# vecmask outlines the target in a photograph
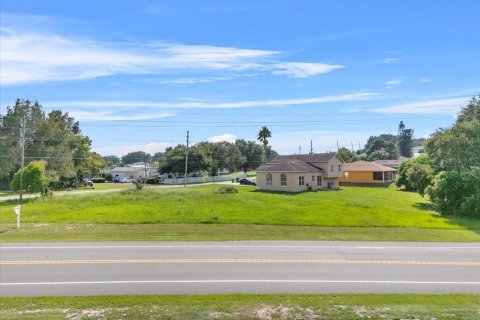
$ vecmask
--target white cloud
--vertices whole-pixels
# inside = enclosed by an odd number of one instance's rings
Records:
[[[403,83],[404,81],[404,77],[398,77],[400,78],[395,78],[388,81],[384,83],[386,85],[390,87],[395,86],[397,86]]]
[[[373,112],[393,114],[399,113],[402,114],[441,114],[452,115],[457,114],[461,107],[465,106],[469,99],[469,97],[461,97],[463,98],[439,99],[424,101],[420,101],[412,103],[396,105],[387,107],[381,108],[372,109]]]
[[[272,72],[276,74],[284,74],[291,77],[307,77],[328,72],[343,66],[318,63],[285,62],[275,61],[278,51],[262,50],[202,45],[186,45],[167,42],[131,43],[116,44],[96,41],[91,39],[71,38],[52,33],[20,32],[5,27],[0,29],[0,57],[2,65],[0,79],[1,85],[12,85],[39,82],[88,79],[119,74],[133,74],[137,75],[154,74],[169,74],[175,71],[187,71],[195,75],[207,72],[228,72],[235,76],[246,71],[253,72]],[[195,76],[190,78],[190,83],[194,83],[197,78],[208,79],[202,81],[221,80],[217,77],[208,78]]]
[[[380,63],[388,64],[390,63],[394,63],[399,61],[399,58],[395,58],[391,57],[393,58],[386,58],[382,60],[380,60]]]
[[[240,108],[263,107],[274,107],[309,104],[322,103],[328,103],[354,101],[362,101],[371,99],[379,94],[368,92],[356,93],[308,98],[285,99],[271,100],[259,100],[235,102],[214,102],[192,101],[175,103],[165,102],[126,101],[69,101],[47,102],[43,105],[53,105],[65,107],[89,107],[104,108],[108,107],[115,108],[120,107],[133,108],[138,107],[147,108],[170,109],[231,109]]]
[[[213,143],[220,142],[224,142],[222,141],[233,143],[237,140],[237,136],[234,136],[236,135],[226,133],[226,134],[211,137],[206,140],[209,142]]]
[[[160,113],[142,114],[144,113],[119,114],[113,111],[103,111],[81,110],[72,110],[74,111],[69,111],[69,115],[75,118],[75,120],[82,121],[111,121],[134,120],[142,120],[162,118],[174,116],[176,114],[170,113],[166,113],[164,112]]]
[[[345,67],[341,65],[336,65],[320,63],[311,63],[289,62],[285,63],[275,64],[272,73],[278,75],[286,75],[293,78],[305,78],[313,76],[320,74],[328,73],[332,71],[338,69]]]
[[[187,84],[208,83],[229,80],[234,79],[234,77],[205,77],[203,78],[182,78],[170,80],[162,81],[162,83],[171,84]]]
[[[431,79],[429,78],[423,77],[419,79],[418,82],[421,83],[430,83],[431,81]]]
[[[130,152],[140,151],[144,151],[152,155],[158,152],[163,152],[167,147],[171,147],[172,145],[171,143],[163,142],[150,142],[145,144],[139,145],[129,145],[114,147],[104,147],[94,148],[95,151],[103,155],[107,155],[112,154],[117,156],[121,156],[125,155]]]

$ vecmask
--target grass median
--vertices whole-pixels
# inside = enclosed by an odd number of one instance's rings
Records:
[[[17,298],[0,298],[0,318],[5,319],[152,319],[348,319],[458,319],[468,320],[478,319],[480,308],[478,296],[472,295],[280,295],[218,295],[176,296],[167,295],[163,296],[105,296],[83,297]]]
[[[0,202],[0,241],[52,241],[57,240],[74,241],[133,240],[269,240],[353,240],[438,241],[480,241],[480,220],[440,216],[432,211],[428,202],[415,193],[405,192],[392,188],[358,187],[344,187],[338,191],[308,192],[296,194],[257,192],[254,187],[238,187],[239,192],[232,194],[218,194],[219,185],[208,185],[191,188],[128,190],[105,194],[90,194],[55,197],[49,200],[31,199],[22,206],[22,229],[14,229],[13,201]]]

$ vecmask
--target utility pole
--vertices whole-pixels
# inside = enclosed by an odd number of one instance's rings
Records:
[[[187,174],[188,162],[188,157],[189,139],[189,131],[187,131],[186,149],[185,162],[185,166],[184,183],[184,188],[186,185]]]
[[[23,183],[24,162],[25,140],[25,129],[26,131],[25,124],[25,116],[23,116],[21,120],[20,135],[22,149],[21,152],[21,162],[20,181],[20,192],[19,199],[20,203],[22,203]]]
[[[299,154],[301,155],[302,154],[301,151],[301,144],[299,147]]]
[[[310,150],[310,154],[313,154],[313,140],[311,140],[311,143],[310,148],[311,146]]]
[[[354,152],[354,148],[352,140],[351,142],[351,148],[352,154]]]
[[[337,153],[339,150],[339,144],[337,140]]]

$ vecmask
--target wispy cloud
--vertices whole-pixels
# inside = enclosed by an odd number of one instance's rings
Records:
[[[386,58],[379,61],[381,63],[388,64],[397,62],[401,59],[398,58],[393,57],[389,58]]]
[[[344,68],[344,66],[340,65],[327,64],[321,63],[307,63],[289,62],[273,65],[276,69],[272,71],[273,74],[282,75],[286,75],[293,78],[305,78],[313,76],[320,74],[328,73],[332,71],[337,69]]]
[[[404,81],[405,77],[399,77],[390,80],[384,83],[387,87],[391,87],[401,85]]]
[[[47,106],[50,105],[60,106],[63,108],[71,107],[80,108],[117,108],[121,107],[126,108],[146,108],[169,109],[229,109],[259,107],[275,107],[310,104],[343,102],[352,101],[362,101],[372,99],[379,94],[371,92],[362,92],[360,93],[354,93],[338,95],[307,98],[284,99],[270,100],[260,100],[233,102],[212,102],[198,101],[176,102],[157,102],[135,101],[67,101],[47,102],[43,104]]]
[[[135,120],[140,120],[155,119],[171,117],[176,115],[173,113],[152,113],[148,114],[142,113],[138,113],[120,114],[114,111],[103,111],[81,110],[73,110],[69,112],[69,115],[75,118],[75,120],[82,121],[112,121]]]
[[[438,114],[453,115],[457,114],[461,107],[465,106],[469,99],[469,97],[460,97],[462,98],[441,99],[413,102],[414,103],[400,104],[382,108],[377,108],[371,110],[374,112],[392,114]]]
[[[18,32],[11,28],[1,28],[0,33],[0,54],[2,65],[0,80],[1,85],[10,85],[40,82],[87,79],[119,74],[143,75],[148,74],[171,74],[176,71],[188,72],[196,76],[188,78],[191,84],[202,77],[206,81],[214,81],[216,75],[207,80],[202,73],[221,72],[229,72],[233,75],[247,71],[283,74],[292,77],[308,77],[332,71],[344,66],[319,63],[291,62],[278,61],[279,51],[263,50],[203,45],[189,45],[158,41],[146,43],[108,43],[87,39],[72,38],[52,33]]]
[[[237,140],[237,136],[234,136],[236,135],[226,133],[218,136],[214,136],[207,139],[207,141],[212,143],[221,142],[228,142],[233,143]]]
[[[157,142],[149,142],[144,144],[134,145],[129,145],[109,147],[100,147],[94,148],[95,151],[103,155],[111,154],[119,156],[125,155],[130,152],[140,151],[144,151],[153,155],[158,152],[163,152],[167,147],[171,147],[173,143],[165,142],[161,142],[155,141]]]
[[[418,82],[421,83],[430,83],[431,81],[431,79],[429,78],[423,77],[419,79]]]

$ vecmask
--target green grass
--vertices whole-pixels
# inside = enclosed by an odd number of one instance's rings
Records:
[[[162,296],[104,296],[82,297],[20,298],[0,298],[0,319],[169,319],[347,319],[460,319],[464,320],[477,319],[480,311],[479,296],[473,295],[308,295],[207,295],[179,296],[166,295]]]
[[[167,224],[174,225],[208,225],[223,226],[234,225],[239,228],[243,225],[279,227],[297,227],[296,231],[304,235],[304,239],[312,239],[312,230],[303,227],[313,227],[329,229],[341,227],[345,230],[354,230],[349,234],[356,234],[353,239],[360,237],[357,229],[365,230],[364,233],[379,232],[382,239],[392,239],[388,232],[412,229],[412,232],[404,233],[403,240],[412,240],[429,236],[417,236],[421,229],[427,235],[433,231],[456,231],[451,237],[470,239],[462,241],[480,241],[480,220],[475,220],[440,216],[431,210],[428,202],[415,193],[399,191],[393,188],[357,187],[344,187],[339,191],[308,192],[297,194],[271,193],[256,191],[254,187],[238,187],[239,192],[234,194],[218,194],[219,184],[186,188],[167,189],[155,188],[139,191],[133,189],[107,194],[94,194],[54,197],[50,200],[32,199],[22,206],[22,222],[30,225],[30,229],[41,228],[36,225],[49,224],[51,229],[57,224],[71,226],[89,224],[94,226],[121,225]],[[13,208],[15,201],[0,202],[0,221],[4,232],[0,234],[0,241],[12,236],[14,230],[8,230],[8,224],[14,222]],[[382,240],[376,235],[370,235],[371,239]],[[433,236],[438,242],[441,232]],[[16,235],[21,238],[22,229]],[[231,233],[228,238],[236,238]],[[352,236],[344,238],[352,241]]]

